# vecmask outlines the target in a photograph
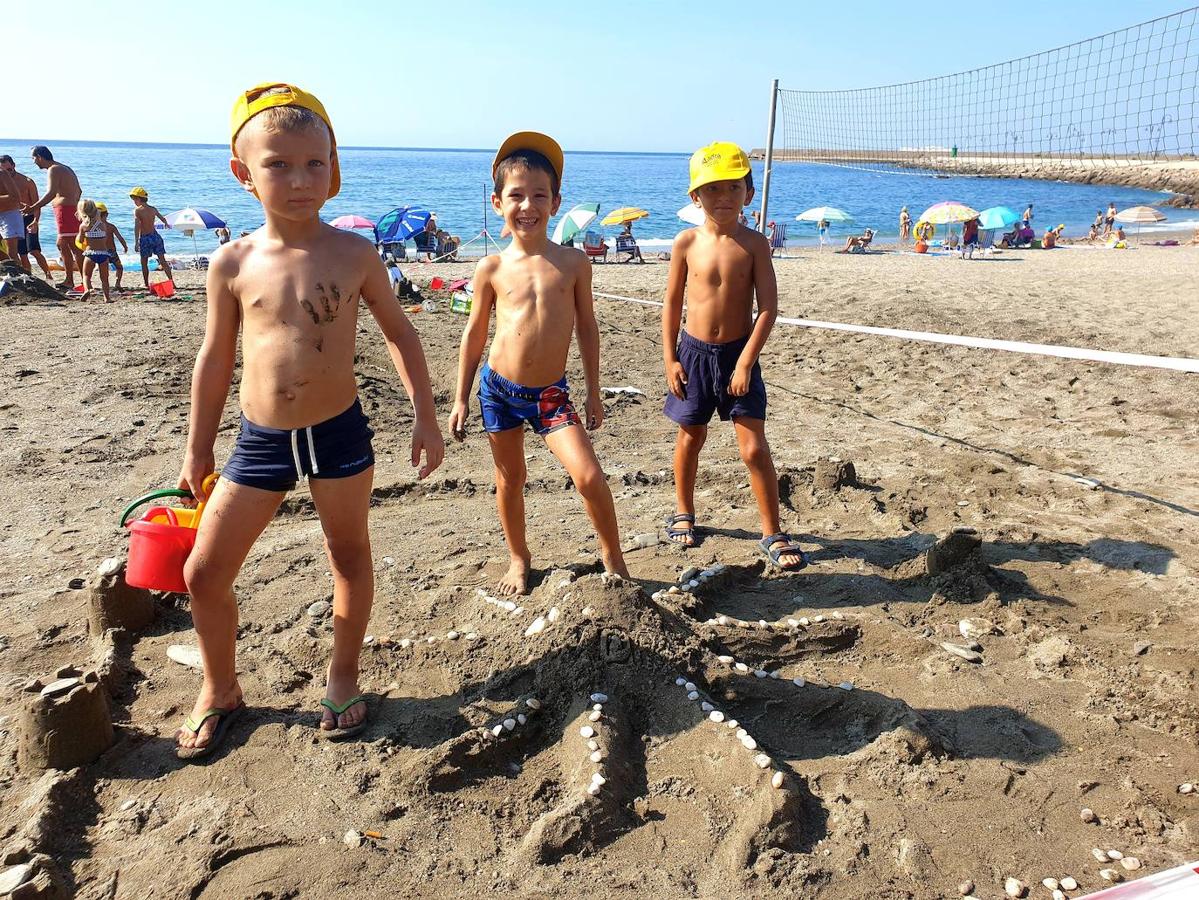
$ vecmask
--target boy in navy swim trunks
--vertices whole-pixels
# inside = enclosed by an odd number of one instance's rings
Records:
[[[716,142],[698,150],[691,158],[689,195],[706,217],[703,225],[681,232],[674,240],[662,319],[665,372],[668,390],[664,413],[679,426],[674,457],[676,512],[667,519],[669,537],[684,546],[695,545],[695,489],[699,457],[713,412],[724,421],[732,419],[741,457],[748,469],[762,529],[761,549],[771,563],[788,571],[804,567],[807,561],[801,549],[781,528],[777,477],[765,434],[766,394],[758,359],[777,316],[777,290],[769,243],[765,237],[738,222],[743,208],[752,199],[754,191],[748,158],[736,144]],[[687,303],[686,329],[679,337],[685,295]],[[759,310],[756,319],[753,314],[754,296]]]
[[[207,329],[194,369],[188,443],[179,483],[198,497],[215,465],[213,447],[233,373],[239,329],[242,335],[241,428],[235,449],[211,493],[185,573],[203,665],[203,684],[191,715],[177,734],[177,756],[190,759],[211,753],[244,705],[235,665],[238,612],[232,586],[251,547],[298,479],[306,478],[320,519],[333,578],[333,645],[322,705],[321,734],[334,738],[349,737],[366,727],[367,706],[358,686],[359,657],[373,602],[373,570],[368,530],[368,512],[373,472],[372,433],[357,398],[354,364],[359,297],[374,317],[415,408],[411,459],[424,478],[442,462],[444,450],[421,344],[390,288],[387,273],[369,241],[321,223],[320,207],[339,192],[340,177],[336,143],[327,113],[317,98],[289,84],[264,84],[240,95],[233,111],[231,168],[242,187],[261,201],[266,223],[253,233],[218,248],[207,271]]]
[[[156,219],[162,221],[165,226],[170,227],[166,220],[156,208],[148,203],[148,192],[141,186],[132,189],[129,195],[135,206],[134,223],[134,243],[139,251],[144,284],[149,288],[149,274],[148,261],[150,256],[156,256],[160,266],[169,281],[173,278],[165,256],[165,248],[163,240],[156,230]]]
[[[525,484],[524,429],[526,422],[565,466],[597,532],[604,569],[626,576],[612,496],[590,440],[571,401],[564,372],[573,333],[577,333],[586,381],[585,417],[587,429],[599,429],[604,415],[599,390],[599,336],[593,308],[590,264],[583,253],[548,241],[547,224],[559,208],[564,153],[552,138],[533,132],[520,132],[506,139],[493,161],[493,204],[513,242],[502,252],[479,261],[474,276],[474,299],[461,344],[455,400],[448,427],[457,440],[464,440],[470,392],[486,342],[492,307],[496,313],[495,335],[480,377],[479,401],[495,464],[497,505],[510,555],[510,565],[495,591],[505,596],[527,593],[531,558],[526,536],[523,489]]]

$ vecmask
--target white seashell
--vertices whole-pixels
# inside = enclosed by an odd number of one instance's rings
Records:
[[[725,724],[731,729],[736,729],[740,726],[738,720],[734,719],[728,719]]]
[[[412,644],[412,640],[405,638],[399,641],[399,645],[401,649],[408,649]]]
[[[711,710],[708,717],[712,721],[718,723],[723,722],[725,717],[724,713],[718,710]]]
[[[737,728],[735,733],[739,740],[744,737],[749,733],[743,728]]]
[[[1109,860],[1116,861],[1123,859],[1124,855],[1120,850],[1107,850],[1107,857]]]
[[[586,790],[588,794],[593,796],[597,795],[600,791],[600,786],[594,782],[589,784]]]
[[[589,715],[589,721],[594,722],[598,722],[602,717],[602,712],[593,710]]]
[[[852,691],[854,687],[852,683],[847,681],[842,681],[844,682],[839,683],[838,687],[844,690],[848,691]]]
[[[505,730],[510,731],[514,730],[517,724],[515,720],[511,718],[503,720],[502,725]]]
[[[447,639],[452,641],[457,640],[460,636],[459,632],[452,630],[446,634]]]
[[[528,626],[523,635],[527,637],[535,635],[543,631],[546,627],[547,623],[545,617],[538,617]]]
[[[595,784],[602,785],[606,783],[607,779],[603,775],[598,772],[592,774],[591,782]]]
[[[1054,889],[1051,894],[1052,900],[1067,900],[1066,894],[1060,889]]]
[[[682,677],[677,677],[675,680],[675,684],[681,687],[686,685],[687,683],[686,679]]]
[[[1091,852],[1093,857],[1100,862],[1107,862],[1108,860],[1107,854],[1102,850],[1098,848],[1094,848]]]
[[[749,669],[748,665],[738,662],[734,664],[735,670],[742,673],[747,673]]]
[[[786,621],[789,626],[794,628],[799,627],[799,620],[792,618],[788,618]]]
[[[712,704],[704,700],[701,704],[701,710],[706,713],[714,710],[715,708]]]
[[[1186,795],[1194,793],[1196,789],[1194,785],[1190,783],[1184,783],[1178,786],[1178,793]]]
[[[771,782],[772,786],[777,789],[782,787],[784,782],[784,774],[781,772],[775,772],[772,777]]]
[[[1138,870],[1141,866],[1141,862],[1137,857],[1125,856],[1120,861],[1123,868],[1130,871]]]
[[[1108,868],[1100,870],[1099,875],[1103,880],[1115,883],[1123,880],[1123,875],[1118,870]]]
[[[769,673],[769,678],[779,680],[782,676],[781,670],[774,670]]]
[[[1058,889],[1059,883],[1057,879],[1050,877],[1041,880],[1044,887],[1051,891]]]
[[[717,623],[723,626],[728,624],[728,620],[726,616],[722,615],[717,617]]]
[[[541,707],[541,703],[536,697],[530,697],[525,700],[526,705],[531,709],[535,710],[539,710]]]
[[[758,669],[754,671],[754,676],[760,679],[768,677],[768,672],[762,669]]]
[[[760,768],[768,768],[771,764],[771,760],[769,756],[765,754],[759,754],[754,759],[755,764]]]
[[[803,677],[797,677],[792,680],[794,684],[799,687],[805,686],[806,682]]]
[[[598,763],[602,761],[604,757],[603,752],[597,749],[591,753],[589,757],[590,761],[594,763]]]
[[[1060,881],[1060,888],[1066,891],[1075,891],[1078,887],[1077,881],[1071,876],[1065,876]]]
[[[801,626],[806,628],[811,624],[809,619],[806,617],[801,617],[798,621]]]
[[[598,750],[600,747],[599,743],[594,739],[589,739],[586,744],[587,748],[592,751]]]
[[[596,733],[595,729],[590,726],[581,726],[579,733],[585,739],[594,737]]]
[[[502,601],[501,606],[507,611],[511,612],[517,610],[517,604],[512,601]]]
[[[518,606],[512,611],[512,615],[517,615],[522,614],[527,610],[522,606]]]
[[[527,723],[527,718],[525,714],[521,713],[516,716],[518,724],[523,725]]]
[[[602,711],[603,707],[601,703],[595,703],[592,708],[596,711]]]
[[[593,610],[589,605],[581,610],[581,614],[585,617],[589,617],[593,614]]]
[[[175,662],[198,671],[203,670],[201,655],[198,647],[187,645],[169,645],[166,654],[168,658]]]
[[[559,608],[555,606],[556,607],[551,607],[546,616],[547,620],[550,624],[556,623],[560,617],[560,612]]]
[[[766,629],[769,627],[769,623],[765,620],[758,620],[758,627],[761,629]]]
[[[464,636],[468,642],[477,640],[478,636],[476,632],[467,632]]]
[[[1016,898],[1023,897],[1027,890],[1023,882],[1018,879],[1013,877],[1008,877],[1005,882],[1005,892],[1009,897]]]
[[[435,643],[438,639],[434,636],[431,636],[426,639],[426,643],[431,644]]]
[[[498,737],[503,733],[503,728],[502,724],[498,724],[490,729],[492,734]]]
[[[694,690],[690,690],[687,695],[688,700],[693,701],[698,700],[700,696],[698,692]]]
[[[608,701],[608,695],[598,692],[597,692],[590,695],[590,700],[594,703],[601,704]]]
[[[751,735],[747,734],[741,738],[741,742],[744,747],[749,750],[754,750],[758,747],[756,740]]]
[[[965,507],[969,505],[969,501],[965,500],[960,500],[956,503],[958,507]]]
[[[731,665],[734,661],[734,658],[731,656],[725,655],[721,655],[716,658],[720,662],[727,665]]]
[[[947,652],[972,663],[982,663],[982,657],[978,652],[947,642],[943,642],[939,646]]]
[[[689,692],[693,692],[697,690],[697,686],[693,683],[687,680],[684,685],[685,689]]]

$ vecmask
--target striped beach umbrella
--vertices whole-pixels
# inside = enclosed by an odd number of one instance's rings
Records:
[[[164,217],[168,226],[172,229],[179,230],[193,238],[193,247],[195,254],[199,255],[195,235],[195,230],[207,230],[227,227],[225,221],[207,209],[187,207],[168,214]],[[157,227],[161,229],[163,227],[160,223]]]
[[[600,203],[579,203],[563,215],[556,224],[551,240],[560,245],[572,240],[575,236],[582,232],[597,218],[600,207]]]
[[[797,221],[817,222],[824,220],[833,223],[851,223],[855,220],[852,215],[838,208],[827,206],[822,206],[806,210],[795,217]]]
[[[919,221],[923,221],[936,225],[940,225],[965,222],[979,217],[979,212],[964,204],[954,201],[943,201],[930,207],[919,217]]]

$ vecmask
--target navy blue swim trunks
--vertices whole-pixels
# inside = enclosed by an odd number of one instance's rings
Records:
[[[290,491],[300,478],[343,478],[358,474],[375,464],[371,439],[374,434],[357,398],[346,411],[321,423],[305,428],[290,430],[259,426],[242,416],[240,432],[233,453],[220,473],[222,478],[246,486],[271,491]]]
[[[151,232],[140,237],[138,246],[140,255],[143,260],[152,255],[165,255],[165,247],[162,237],[156,232]]]
[[[482,369],[478,394],[485,430],[490,433],[505,431],[529,423],[536,434],[543,436],[567,426],[582,424],[571,401],[565,376],[554,384],[543,388],[530,388],[505,379],[485,364]]]
[[[707,425],[715,411],[723,421],[742,416],[765,420],[767,405],[765,387],[759,364],[755,361],[747,394],[737,398],[728,393],[728,388],[742,350],[748,341],[748,336],[723,344],[716,344],[700,341],[684,331],[680,338],[677,356],[686,374],[685,396],[682,400],[667,392],[664,410],[665,415],[680,425]]]

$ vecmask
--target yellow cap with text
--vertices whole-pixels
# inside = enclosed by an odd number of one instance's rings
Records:
[[[751,173],[748,157],[742,149],[734,143],[717,141],[701,148],[692,155],[690,162],[690,185],[687,193],[691,193],[703,186],[712,182],[742,179]]]
[[[280,82],[267,82],[255,86],[239,95],[234,105],[231,116],[231,149],[235,151],[235,143],[237,136],[246,123],[257,114],[274,107],[291,106],[307,109],[321,118],[329,129],[332,147],[331,165],[332,169],[328,198],[336,196],[340,189],[340,171],[334,130],[329,117],[322,103],[315,96],[293,85]]]

